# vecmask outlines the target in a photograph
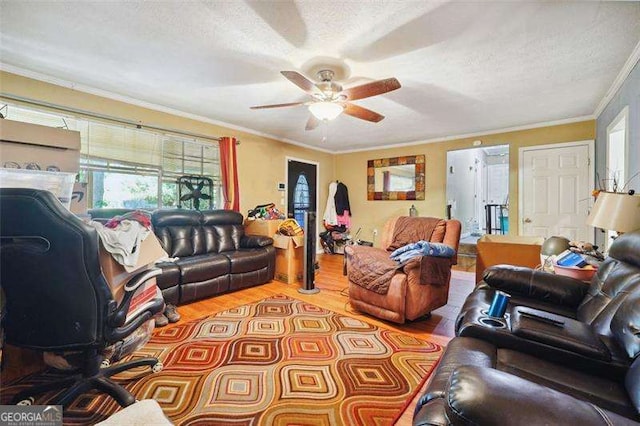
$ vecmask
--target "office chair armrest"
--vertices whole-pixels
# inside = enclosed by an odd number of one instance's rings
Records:
[[[122,300],[110,314],[108,322],[109,326],[115,328],[123,326],[126,321],[126,317],[130,307],[131,302],[135,293],[145,282],[162,274],[162,270],[159,268],[151,268],[137,274],[125,284],[124,288],[125,292]],[[156,308],[154,303],[146,310],[148,311],[156,310],[150,313],[153,315],[161,310],[164,303],[161,299],[157,299],[162,302],[160,306]]]
[[[156,299],[153,304],[149,306],[149,308],[141,313],[124,326],[112,328],[106,331],[106,337],[108,341],[112,343],[121,340],[132,333],[144,323],[153,317],[156,313],[161,311],[164,306],[164,301],[161,299]]]

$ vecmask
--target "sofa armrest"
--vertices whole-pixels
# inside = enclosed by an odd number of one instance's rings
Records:
[[[531,308],[519,306],[514,309],[511,321],[512,332],[515,336],[578,354],[593,359],[605,361],[611,361],[611,353],[607,347],[588,324],[569,318],[563,317]]]
[[[583,426],[592,425],[628,425],[637,423],[629,419],[568,395],[510,374],[490,368],[462,366],[455,369],[451,375],[445,396],[446,402],[446,414],[452,425],[497,425],[501,424],[520,425],[547,425],[574,424]]]
[[[407,263],[402,266],[402,270],[407,276],[410,284],[417,283],[422,285],[445,286],[449,284],[451,273],[451,258],[444,257],[424,256],[418,256],[410,259]]]
[[[269,237],[256,235],[243,235],[240,242],[240,248],[259,248],[269,246],[273,244],[273,239]]]
[[[484,282],[492,288],[511,294],[515,294],[539,300],[548,303],[561,305],[575,308],[582,302],[588,291],[589,285],[579,280],[529,268],[507,265],[496,265],[486,269],[483,278]]]

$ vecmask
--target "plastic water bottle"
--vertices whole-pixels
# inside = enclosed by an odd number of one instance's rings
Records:
[[[412,205],[409,210],[409,215],[410,217],[414,217],[418,216],[418,214],[417,210],[414,205]]]

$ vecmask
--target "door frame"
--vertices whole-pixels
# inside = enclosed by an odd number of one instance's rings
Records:
[[[549,144],[539,145],[533,145],[519,148],[518,163],[518,235],[522,236],[523,229],[522,222],[524,215],[523,209],[524,205],[523,201],[524,191],[524,153],[530,151],[559,148],[563,148],[586,145],[588,148],[588,180],[593,186],[595,183],[595,140],[585,140],[569,142]],[[593,197],[588,196],[588,210],[590,211],[593,206]],[[592,241],[595,236],[595,227],[593,230]]]
[[[285,156],[285,162],[284,166],[285,170],[285,179],[286,191],[284,207],[285,207],[285,214],[288,218],[288,193],[289,189],[288,184],[288,162],[291,160],[316,166],[316,233],[315,231],[316,238],[318,238],[319,232],[319,225],[320,221],[318,219],[319,215],[320,195],[319,186],[320,188],[320,163],[315,161],[288,156]]]
[[[606,129],[605,163],[605,174],[604,179],[609,179],[608,172],[608,166],[610,154],[609,150],[610,146],[610,137],[613,130],[623,121],[625,126],[624,133],[625,131],[624,157],[625,156],[624,166],[625,176],[622,176],[620,184],[625,185],[630,174],[629,153],[629,147],[630,143],[629,136],[629,107],[627,104],[620,112],[609,124]]]

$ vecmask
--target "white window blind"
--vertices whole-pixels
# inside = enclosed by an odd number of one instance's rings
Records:
[[[81,138],[81,177],[102,186],[89,189],[97,193],[108,192],[108,188],[104,188],[104,173],[117,173],[145,177],[156,176],[158,180],[158,196],[157,207],[177,205],[176,197],[178,190],[176,182],[179,177],[185,175],[205,176],[213,180],[213,191],[214,205],[220,205],[220,173],[219,148],[215,142],[156,131],[141,129],[126,125],[41,111],[8,104],[6,111],[6,118],[14,120],[55,127],[61,127],[79,131]],[[100,177],[92,180],[93,172],[101,173]],[[96,202],[91,193],[89,199]]]

